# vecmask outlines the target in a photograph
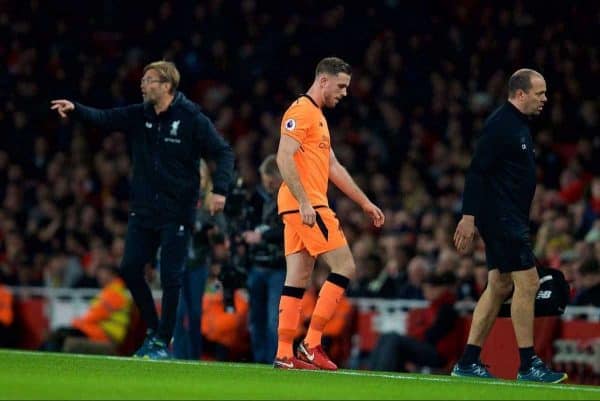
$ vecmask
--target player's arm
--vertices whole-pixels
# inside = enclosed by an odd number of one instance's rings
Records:
[[[299,203],[302,222],[310,226],[314,225],[316,217],[315,211],[310,202],[307,194],[300,180],[294,159],[294,154],[300,149],[300,143],[289,135],[281,135],[276,159],[278,167],[284,181],[293,195]]]
[[[329,178],[332,183],[351,199],[364,209],[364,206],[370,202],[365,193],[361,190],[347,171],[345,167],[339,162],[334,153],[333,150],[330,150],[330,165]]]
[[[362,190],[358,186],[348,172],[345,167],[341,165],[337,159],[332,149],[330,150],[330,165],[329,178],[332,183],[351,199],[359,205],[372,219],[375,226],[379,227],[383,224],[385,219],[382,211],[377,206],[373,204]]]

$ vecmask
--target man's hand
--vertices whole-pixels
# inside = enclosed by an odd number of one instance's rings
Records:
[[[299,209],[300,214],[302,221],[302,223],[307,225],[311,227],[315,224],[316,220],[316,213],[314,209],[311,204],[307,202],[308,203],[301,203]]]
[[[367,202],[362,208],[365,213],[370,217],[374,226],[379,228],[384,225],[385,217],[381,209],[371,202]]]
[[[58,100],[52,100],[51,103],[52,104],[51,108],[52,110],[56,110],[62,118],[65,118],[69,112],[73,111],[75,107],[73,103],[70,101],[64,99],[60,99]]]
[[[464,215],[458,224],[454,234],[454,243],[456,248],[459,253],[464,253],[467,251],[471,244],[475,233],[474,216]]]
[[[242,233],[242,237],[247,244],[256,244],[260,243],[262,238],[262,234],[257,231],[249,230]]]
[[[223,211],[225,205],[226,199],[226,197],[222,195],[212,193],[210,197],[207,199],[208,203],[208,209],[211,215],[213,215],[216,213]]]

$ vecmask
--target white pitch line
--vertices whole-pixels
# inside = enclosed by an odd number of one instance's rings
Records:
[[[600,394],[600,388],[580,386],[575,386],[563,384],[556,384],[549,388],[548,384],[523,382],[499,379],[479,379],[444,377],[442,376],[430,376],[426,375],[418,376],[411,376],[390,374],[374,372],[364,372],[343,370],[335,372],[337,374],[357,376],[380,377],[393,379],[408,380],[429,381],[447,383],[459,380],[476,384],[493,385],[498,385],[512,387],[525,387],[562,390],[560,391],[569,390],[584,391]]]

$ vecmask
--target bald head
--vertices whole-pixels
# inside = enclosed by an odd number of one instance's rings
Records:
[[[538,72],[531,69],[524,68],[520,69],[513,73],[508,82],[508,90],[509,98],[514,98],[516,94],[519,89],[527,93],[532,87],[532,79],[534,76],[542,79],[543,81],[543,76]]]
[[[516,71],[512,74],[508,82],[508,93],[509,101],[524,114],[529,115],[536,115],[540,113],[547,99],[546,94],[546,83],[544,77],[538,72],[531,69],[524,68]]]

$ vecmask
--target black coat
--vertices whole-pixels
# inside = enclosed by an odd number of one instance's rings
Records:
[[[178,91],[167,110],[157,115],[152,105],[143,103],[117,108],[102,110],[75,103],[74,115],[82,120],[107,130],[120,130],[126,134],[131,144],[133,169],[130,198],[130,211],[156,218],[174,219],[178,222],[192,224],[199,195],[199,158],[213,159],[216,163],[216,170],[213,177],[214,193],[226,195],[231,185],[234,162],[234,155],[230,146],[216,130],[209,118],[202,113],[199,106],[189,100]]]
[[[536,186],[536,171],[534,146],[528,122],[528,118],[509,102],[506,103],[494,111],[486,121],[468,172],[466,177],[462,213],[475,216],[476,223],[481,230],[481,223],[487,226],[496,227],[499,221],[507,220],[520,227],[528,228],[529,213]]]

